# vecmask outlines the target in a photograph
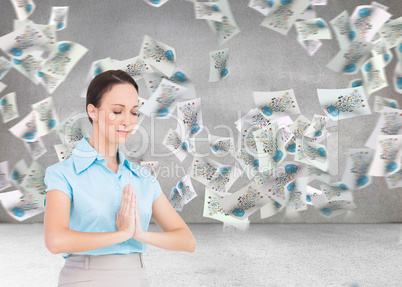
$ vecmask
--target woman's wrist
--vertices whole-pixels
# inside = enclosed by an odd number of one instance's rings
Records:
[[[148,244],[164,249],[172,250],[177,251],[186,251],[191,253],[195,251],[196,242],[194,237],[189,229],[181,229],[183,228],[172,231],[157,232],[143,231],[141,234],[135,235],[132,238],[140,242]]]
[[[134,234],[131,238],[132,238],[139,242],[145,243],[148,232],[149,231],[143,230],[140,231],[142,232],[138,232]]]
[[[119,234],[120,242],[122,242],[126,241],[131,238],[132,235],[130,234],[125,230],[118,230],[117,233]]]

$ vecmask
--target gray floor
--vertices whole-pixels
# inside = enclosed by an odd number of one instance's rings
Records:
[[[251,224],[249,232],[222,232],[222,224],[189,224],[190,228],[197,239],[197,249],[195,253],[173,252],[149,246],[144,260],[153,286],[309,286],[402,286],[401,260],[402,256],[402,224]],[[63,260],[60,255],[53,255],[45,248],[43,238],[43,224],[0,224],[1,241],[0,248],[0,286],[17,287],[30,286],[56,286],[59,272],[63,264]],[[158,231],[157,226],[151,225],[150,231]]]

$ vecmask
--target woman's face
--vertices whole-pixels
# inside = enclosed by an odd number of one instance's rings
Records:
[[[101,106],[97,110],[98,114],[99,138],[104,136],[105,140],[111,142],[109,143],[121,144],[125,143],[128,138],[131,134],[137,122],[138,94],[134,86],[128,83],[116,84],[108,91],[103,96]]]

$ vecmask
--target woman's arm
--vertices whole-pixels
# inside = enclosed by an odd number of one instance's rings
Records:
[[[163,192],[153,203],[152,210],[152,219],[164,232],[151,232],[137,229],[141,224],[136,223],[136,231],[134,234],[133,238],[141,242],[165,249],[177,251],[181,251],[194,252],[196,247],[196,241],[192,233],[186,224],[174,209]],[[136,221],[140,218],[137,212],[136,212]],[[137,207],[136,211],[138,211]]]
[[[117,215],[117,223],[118,231],[112,232],[95,233],[74,231],[69,229],[70,221],[70,212],[71,200],[66,194],[59,190],[51,190],[47,192],[44,220],[45,244],[48,250],[53,254],[64,253],[74,253],[92,250],[108,246],[122,242],[131,238],[135,228],[134,223],[134,200],[133,191],[125,188],[122,198],[121,206]]]

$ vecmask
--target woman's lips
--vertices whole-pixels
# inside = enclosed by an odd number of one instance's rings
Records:
[[[126,135],[130,132],[127,131],[126,132],[124,131],[118,131],[120,130],[116,131],[121,135],[125,136]]]

